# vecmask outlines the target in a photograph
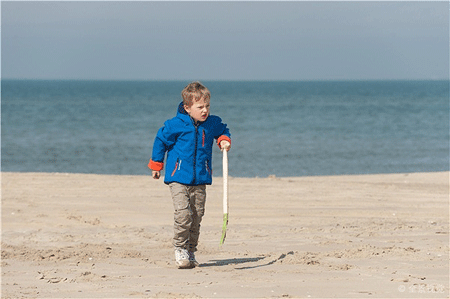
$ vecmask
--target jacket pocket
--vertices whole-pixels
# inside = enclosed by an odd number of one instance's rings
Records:
[[[205,145],[205,140],[206,138],[205,131],[203,128],[202,133],[202,147],[206,146]]]
[[[171,174],[171,177],[173,177],[178,170],[180,170],[182,160],[178,159],[177,160],[175,164],[175,166]]]
[[[207,171],[209,174],[210,175],[212,175],[212,168],[210,167],[209,162],[208,160],[205,160],[205,167]]]

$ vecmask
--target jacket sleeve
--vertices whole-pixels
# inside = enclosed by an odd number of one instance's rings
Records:
[[[173,130],[169,122],[166,121],[164,126],[159,129],[154,141],[153,147],[152,156],[149,162],[148,167],[153,170],[158,171],[162,170],[164,167],[164,160],[165,154],[168,149],[174,145],[177,137],[177,133]]]
[[[222,123],[222,121],[219,117],[218,119],[218,123],[216,126],[216,133],[214,137],[216,140],[217,138],[217,144],[219,147],[220,149],[220,142],[224,140],[228,141],[231,145],[231,135],[228,128],[226,124]]]

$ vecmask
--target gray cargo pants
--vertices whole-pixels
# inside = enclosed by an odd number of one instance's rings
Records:
[[[173,244],[174,246],[186,249],[192,252],[196,252],[200,231],[200,224],[205,211],[206,193],[206,185],[193,186],[189,186],[174,182],[169,184],[174,206],[174,233]]]

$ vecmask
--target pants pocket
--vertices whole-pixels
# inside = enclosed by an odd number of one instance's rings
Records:
[[[186,210],[189,208],[189,197],[186,186],[178,183],[170,183],[169,186],[171,193],[173,201],[174,209],[175,211]]]

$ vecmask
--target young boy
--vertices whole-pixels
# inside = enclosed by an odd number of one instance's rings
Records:
[[[152,156],[148,165],[151,170],[154,179],[159,179],[161,171],[164,167],[164,158],[167,151],[164,183],[169,184],[174,206],[174,233],[173,244],[175,248],[175,256],[177,268],[191,268],[199,265],[195,258],[194,253],[197,249],[200,230],[200,224],[205,211],[206,193],[206,185],[212,184],[212,147],[215,138],[221,150],[229,150],[231,145],[230,133],[227,127],[218,116],[210,115],[210,91],[199,82],[192,82],[185,87],[182,92],[183,101],[178,106],[177,116],[165,122],[164,126],[159,130],[154,142]]]

